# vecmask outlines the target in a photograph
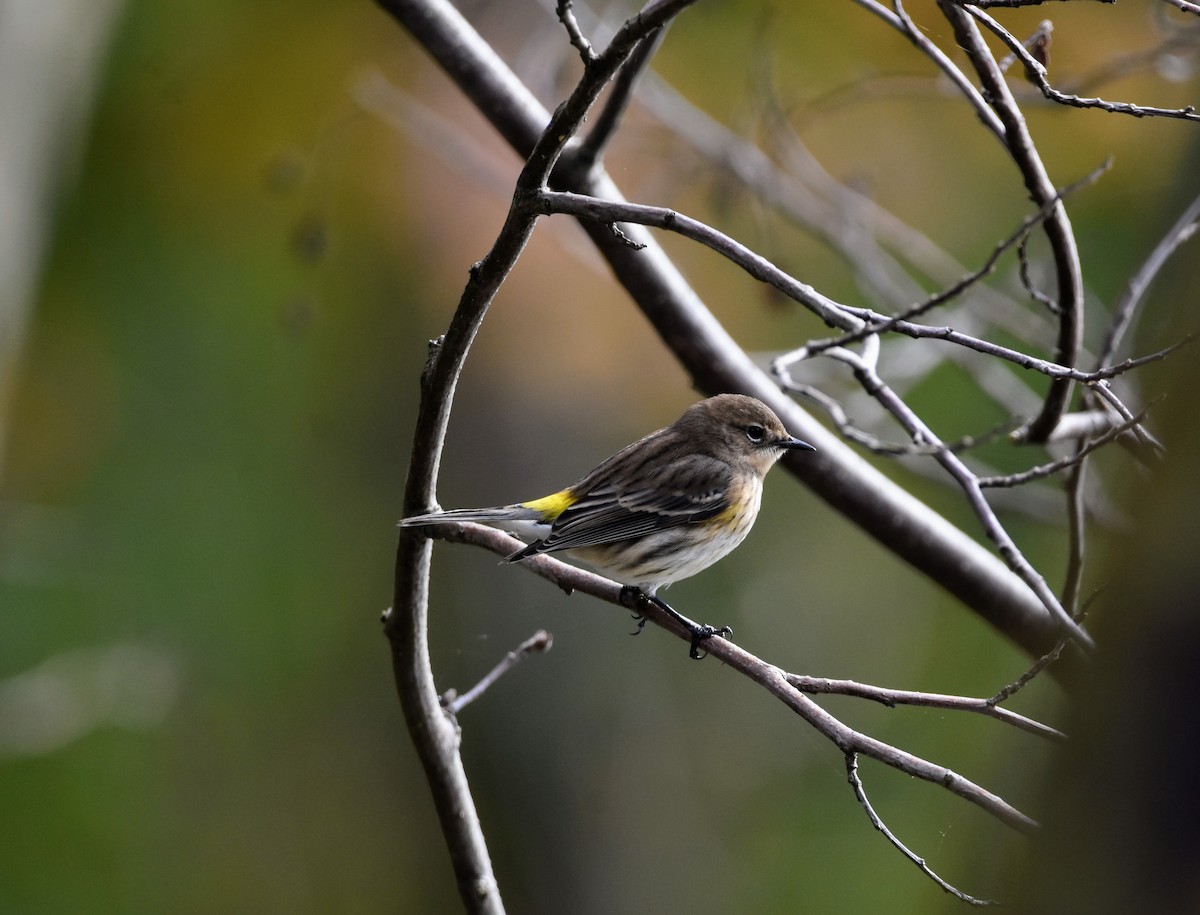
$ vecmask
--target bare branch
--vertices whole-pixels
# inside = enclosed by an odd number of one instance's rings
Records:
[[[858,752],[905,773],[941,786],[963,799],[975,804],[1007,825],[1022,832],[1030,832],[1038,827],[1036,822],[984,788],[943,767],[854,730],[825,711],[788,680],[791,675],[724,638],[714,637],[703,643],[709,655],[765,688],[844,752]],[[523,561],[518,567],[547,579],[568,593],[579,591],[623,608],[620,585],[603,577],[570,565],[544,553]],[[450,521],[415,529],[419,534],[449,541],[477,545],[503,557],[509,555],[523,543],[508,534],[480,524]],[[651,604],[638,608],[650,621],[690,643],[690,634],[666,612]]]
[[[486,257],[473,267],[443,343],[434,351],[422,381],[422,391],[404,503],[406,516],[434,504],[434,489],[455,387],[473,339],[495,294],[523,250],[537,217],[517,205],[522,193],[543,188],[566,143],[578,129],[595,98],[638,42],[687,5],[688,0],[654,0],[619,30],[606,50],[586,70],[583,78],[541,131],[516,182],[517,194],[500,233]],[[429,545],[424,538],[402,531],[397,544],[393,610],[385,619],[384,630],[390,642],[397,688],[408,727],[424,767],[454,866],[461,899],[472,912],[500,913],[503,909],[486,845],[458,751],[457,729],[439,704],[429,659],[427,636]],[[512,83],[503,67],[495,67],[496,56],[446,0],[381,0],[382,5],[434,53],[443,53],[457,64],[453,71],[461,84],[500,98],[508,127],[518,126],[508,116],[528,117],[534,107],[524,95],[509,93]],[[464,66],[470,60],[486,64],[481,70]]]
[[[982,9],[997,8],[1017,8],[1029,6],[1042,5],[1049,0],[974,0],[969,4]],[[1098,2],[1106,4],[1113,4],[1117,0],[1092,0],[1092,2]],[[1058,0],[1058,2],[1078,2],[1078,0]],[[962,0],[963,5],[967,5],[966,0]]]
[[[1111,361],[1119,348],[1147,289],[1170,257],[1179,247],[1195,235],[1200,217],[1200,195],[1191,203],[1154,249],[1144,263],[1128,282],[1125,292],[1113,310],[1113,317],[1097,355],[1097,365],[1102,365]]]
[[[1027,38],[1022,41],[1022,45],[1043,65],[1047,65],[1049,49],[1052,40],[1053,24],[1050,20],[1043,20],[1035,31]],[[997,63],[1005,74],[1017,59],[1016,54],[1008,54]]]
[[[1139,118],[1150,116],[1182,119],[1192,121],[1200,121],[1200,113],[1191,105],[1176,109],[1168,109],[1123,102],[1113,102],[1098,98],[1086,98],[1061,92],[1049,84],[1045,67],[1031,55],[1017,39],[993,18],[974,5],[963,4],[961,8],[987,26],[1024,64],[1026,73],[1047,99],[1062,104],[1079,108],[1095,108],[1112,113],[1125,114]]]
[[[1182,11],[1196,15],[1200,15],[1200,6],[1187,0],[1164,0],[1164,2],[1177,8]],[[1115,0],[1104,0],[1104,2],[1115,2]]]
[[[858,761],[856,753],[848,752],[845,756],[848,781],[875,829],[885,836],[890,843],[947,893],[973,905],[984,906],[996,904],[993,900],[980,899],[967,894],[950,884],[938,875],[929,867],[924,859],[918,856],[905,846],[886,825],[873,808],[868,799],[862,782],[858,774]]]
[[[886,441],[855,426],[840,403],[813,386],[794,383],[790,385],[791,392],[814,402],[823,408],[843,436],[877,454],[892,456],[932,455],[937,449],[929,445],[912,442],[896,442]],[[1015,419],[998,427],[975,436],[965,436],[954,442],[945,443],[945,447],[957,454],[1010,435],[1020,423]]]
[[[785,272],[749,248],[706,224],[670,209],[615,201],[566,192],[546,191],[531,199],[530,206],[537,212],[566,214],[608,225],[617,222],[646,225],[669,230],[702,243],[736,263],[752,276],[771,285],[811,310],[831,326],[850,326],[858,329],[855,319],[866,321],[915,338],[940,340],[960,345],[986,355],[994,356],[1056,379],[1091,383],[1116,376],[1146,363],[1164,358],[1190,338],[1156,353],[1091,372],[1085,372],[1031,356],[1026,353],[944,327],[929,326],[902,320],[867,309],[850,306],[833,301]],[[776,361],[776,367],[789,365],[809,357],[810,351],[806,346]]]
[[[992,272],[1002,255],[1011,248],[1024,242],[1030,232],[1050,215],[1061,199],[1081,187],[1095,182],[1111,165],[1111,159],[1083,178],[1060,190],[1037,212],[1025,218],[1015,231],[996,245],[989,256],[980,267],[964,276],[950,286],[907,308],[895,316],[881,323],[871,323],[860,329],[831,340],[811,342],[805,347],[806,356],[814,356],[833,348],[851,345],[870,335],[885,333],[957,297]],[[1057,313],[1060,309],[1055,305],[1053,310]]]
[[[1058,740],[1065,740],[1065,735],[1056,729],[1024,716],[998,706],[994,697],[986,699],[880,687],[853,681],[788,674],[789,682],[803,692],[811,694],[835,694],[867,699],[880,703],[890,708],[900,705],[956,710],[976,713],[991,717],[1038,736]]]
[[[944,327],[934,327],[835,302],[785,272],[741,243],[699,221],[670,209],[595,198],[567,192],[546,191],[533,197],[530,203],[535,212],[567,214],[609,225],[620,222],[646,225],[670,230],[706,245],[736,263],[752,276],[771,285],[811,310],[832,326],[854,326],[856,335],[862,329],[852,321],[857,319],[916,338],[935,339],[960,345],[986,355],[994,356],[1056,379],[1092,383],[1116,376],[1151,362],[1163,359],[1177,348],[1190,342],[1190,337],[1161,351],[1091,372],[1087,372],[1031,356],[1026,353]],[[804,347],[775,361],[776,371],[819,352],[828,344],[822,343]]]
[[[1066,612],[1043,578],[1017,547],[986,500],[975,476],[957,456],[948,451],[933,432],[890,388],[878,375],[869,361],[845,349],[829,353],[850,365],[863,388],[880,402],[917,442],[940,446],[933,456],[960,486],[969,504],[1006,563],[1028,586],[1065,631],[1084,648],[1094,651],[1095,643]]]
[[[935,64],[964,96],[975,111],[981,122],[997,137],[1003,139],[1005,132],[1005,127],[992,110],[983,96],[958,67],[918,28],[905,11],[899,0],[893,0],[893,10],[889,10],[877,0],[855,0],[858,4],[899,31]]]
[[[1026,353],[957,331],[950,327],[916,324],[906,321],[896,321],[890,329],[917,339],[933,339],[955,344],[984,355],[995,357],[1056,379],[1065,379],[1090,384],[1111,379],[1145,365],[1165,359],[1177,350],[1193,342],[1193,336],[1188,335],[1178,342],[1153,353],[1130,359],[1089,372],[1034,357]],[[848,306],[841,306],[848,314],[881,324],[888,322],[892,318],[870,310]],[[806,346],[776,360],[776,365],[789,365],[809,357]],[[1023,434],[1021,440],[1032,440]]]
[[[1059,659],[1067,644],[1067,639],[1062,639],[1048,652],[1040,658],[1024,673],[1016,680],[1001,689],[986,702],[992,705],[997,706],[1006,701],[1026,686],[1044,670]]]
[[[820,294],[812,287],[797,280],[748,247],[702,222],[669,209],[602,199],[566,192],[546,191],[530,202],[536,212],[544,214],[566,214],[607,224],[622,222],[652,226],[672,231],[703,244],[737,264],[753,277],[771,285],[806,307],[831,326],[858,328],[861,324],[848,307],[835,302]]]
[[[579,53],[585,67],[593,63],[597,56],[589,40],[584,36],[573,11],[573,0],[558,0],[556,7],[556,13],[567,32],[570,43]]]
[[[1005,127],[1004,143],[1018,168],[1034,202],[1040,207],[1053,202],[1056,192],[1030,134],[1022,114],[996,62],[972,19],[950,0],[939,0],[939,6],[953,28],[958,42],[965,51],[980,78],[986,96]],[[1072,227],[1064,206],[1058,200],[1043,224],[1054,257],[1058,286],[1055,298],[1058,306],[1059,332],[1056,342],[1054,362],[1074,368],[1082,342],[1082,316],[1083,296],[1081,267]],[[1061,377],[1050,384],[1042,410],[1026,429],[1026,439],[1040,443],[1047,439],[1068,407],[1072,390],[1070,381]]]
[[[1149,411],[1149,406],[1137,415],[1111,428],[1100,436],[1084,442],[1071,454],[1052,462],[1034,467],[1022,472],[1003,475],[978,477],[978,485],[982,488],[1011,487],[1046,478],[1066,469],[1078,466],[1086,456],[1138,426],[1143,420]]]
[[[586,168],[600,161],[617,128],[621,118],[632,100],[634,90],[666,34],[665,28],[660,29],[641,41],[620,70],[613,84],[610,94],[599,114],[592,129],[584,140],[577,154],[579,167]]]
[[[1019,275],[1022,285],[1032,299],[1042,305],[1052,314],[1057,315],[1060,311],[1056,302],[1036,287],[1029,270],[1030,266],[1027,253],[1027,246],[1028,238],[1021,241],[1017,248],[1019,267]]]
[[[505,674],[530,654],[548,652],[553,644],[552,636],[544,630],[539,630],[509,653],[471,689],[460,695],[453,690],[449,690],[440,697],[442,705],[451,716],[455,716],[471,703],[480,697]]]
[[[1157,457],[1161,457],[1165,452],[1165,446],[1140,423],[1136,422],[1136,418],[1132,411],[1121,401],[1106,380],[1101,380],[1092,385],[1091,390],[1098,395],[1101,401],[1110,408],[1127,423],[1134,422],[1133,431],[1139,442]]]

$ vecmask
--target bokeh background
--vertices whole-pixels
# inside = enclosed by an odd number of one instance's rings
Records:
[[[0,910],[7,912],[445,912],[460,907],[434,812],[399,712],[378,614],[389,604],[396,523],[426,342],[444,330],[468,272],[497,232],[519,164],[395,23],[369,2],[133,0],[93,9],[88,46],[46,44],[9,57],[5,98],[37,99],[56,73],[70,102],[53,111],[24,220],[26,284],[6,284],[0,511]],[[465,762],[511,912],[931,912],[958,908],[874,833],[846,786],[840,755],[758,690],[652,628],[635,640],[624,611],[560,592],[478,550],[436,547],[430,632],[439,687],[465,689],[538,627],[553,632],[554,650],[521,666],[461,717]],[[753,130],[756,88],[767,70],[811,150],[835,176],[870,194],[969,263],[978,263],[1027,211],[1013,168],[904,41],[853,4],[700,3],[670,30],[657,69],[722,123]],[[698,395],[569,221],[546,219],[489,314],[460,386],[438,493],[447,507],[538,496],[572,480],[619,446],[669,421]],[[671,589],[672,602],[693,617],[735,625],[739,642],[791,670],[919,689],[986,695],[1021,672],[1028,659],[778,471],[753,537],[721,566]],[[1092,343],[1124,282],[1197,189],[1195,125],[1030,105],[1030,122],[1056,182],[1066,184],[1114,155],[1112,175],[1072,204],[1093,304]],[[706,216],[837,299],[867,305],[849,270],[818,241],[784,226],[636,109],[612,154],[611,171],[630,197]],[[942,875],[979,896],[1008,896],[1029,855],[1028,843],[949,794],[863,763],[875,807]],[[828,700],[827,706],[869,732],[953,767],[1039,816],[1050,748],[989,721]],[[813,322],[708,254],[670,238],[664,241],[720,318],[751,351],[800,344]],[[1076,77],[1161,41],[1170,12],[1137,4],[1056,6],[1053,72]],[[552,106],[579,65],[544,2],[470,4],[469,16]],[[1103,85],[1101,94],[1167,106],[1196,102],[1199,87],[1186,49]],[[1140,351],[1170,340],[1187,321],[1196,272],[1185,252],[1156,286]],[[951,374],[934,377],[914,395],[949,437],[993,422]],[[1012,530],[1056,587],[1062,578],[1063,530],[1017,515]],[[1106,503],[1117,532],[1135,530],[1140,478],[1114,463]],[[1061,721],[1064,694],[1048,680],[1021,699],[1021,710]],[[973,531],[957,500],[935,483],[886,469]],[[1044,11],[1004,15],[1016,34],[1030,33]],[[9,0],[0,10],[12,18],[43,4]],[[401,93],[379,105],[379,79]]]

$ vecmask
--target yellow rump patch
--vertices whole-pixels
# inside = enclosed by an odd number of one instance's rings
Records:
[[[577,498],[569,488],[536,500],[520,503],[522,506],[541,513],[543,520],[549,522],[557,518],[560,514],[577,501]]]
[[[736,524],[745,510],[746,506],[734,500],[728,507],[718,514],[708,519],[705,523],[713,526],[722,527]]]

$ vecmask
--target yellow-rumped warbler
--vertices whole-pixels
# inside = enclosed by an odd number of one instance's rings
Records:
[[[787,449],[815,450],[809,444],[791,436],[775,413],[761,401],[745,395],[721,394],[690,406],[676,422],[625,447],[570,487],[537,500],[502,506],[431,513],[403,519],[401,527],[415,527],[450,521],[484,522],[535,540],[506,558],[513,563],[541,553],[564,551],[626,586],[623,598],[631,599],[633,589],[677,619],[692,634],[691,657],[700,658],[699,643],[715,634],[733,634],[729,627],[716,628],[691,622],[655,595],[658,589],[700,572],[736,548],[748,534],[759,512],[763,478]]]

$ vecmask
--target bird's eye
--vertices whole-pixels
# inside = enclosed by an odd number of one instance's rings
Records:
[[[747,437],[752,443],[759,444],[763,443],[766,438],[766,430],[760,425],[754,424],[747,427],[745,430]]]

